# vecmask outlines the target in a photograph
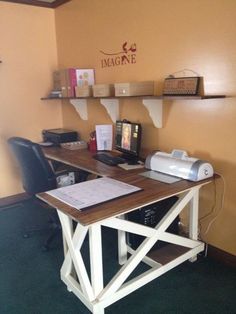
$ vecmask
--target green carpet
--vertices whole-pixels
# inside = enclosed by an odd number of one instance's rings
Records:
[[[0,314],[47,314],[51,313],[58,314],[89,314],[90,312],[73,294],[68,292],[65,285],[60,279],[60,269],[63,259],[62,244],[60,236],[53,243],[53,249],[47,252],[42,252],[41,248],[48,233],[37,233],[25,240],[22,236],[25,229],[38,225],[46,225],[49,215],[48,211],[28,201],[12,207],[0,210]],[[201,257],[196,263],[186,262],[112,305],[105,310],[106,314],[138,314],[153,314],[158,313],[177,314],[181,313],[204,314],[209,313],[220,314],[224,313],[231,314],[236,313],[236,271],[208,258]],[[109,280],[116,271],[119,266],[117,262],[117,236],[115,230],[103,229],[104,263],[105,283]],[[83,255],[87,258],[87,247],[86,242],[83,249]],[[143,270],[146,266],[142,266],[136,272]]]

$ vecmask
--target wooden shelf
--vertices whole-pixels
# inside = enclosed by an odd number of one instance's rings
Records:
[[[93,99],[128,99],[126,98],[135,99],[152,99],[171,100],[188,100],[193,99],[200,100],[209,99],[226,98],[226,95],[214,95],[194,96],[167,96],[159,95],[161,96],[155,95],[151,96],[122,96],[118,97],[114,96],[110,97],[44,97],[40,99],[43,100],[56,100],[54,99],[61,100],[80,99],[90,100]]]
[[[164,265],[170,262],[174,259],[188,252],[191,249],[182,246],[171,244],[170,245],[169,243],[164,246],[155,250],[151,251],[147,254],[148,256],[149,257],[155,261],[160,263],[163,265]]]
[[[45,97],[40,100],[68,100],[73,105],[77,112],[83,120],[88,120],[87,104],[87,100],[95,99],[100,100],[101,105],[103,105],[107,111],[114,124],[119,118],[119,99],[137,99],[141,100],[146,109],[147,109],[155,127],[158,128],[162,128],[162,121],[163,101],[167,100],[171,101],[176,100],[199,100],[214,99],[225,98],[225,95],[216,95],[194,96],[165,96],[161,95],[159,96],[137,96],[105,97],[72,97],[74,98],[66,97]]]
[[[192,100],[190,99],[194,100],[194,99],[198,100],[211,99],[226,98],[226,96],[224,95],[205,95],[203,96],[162,96],[161,95],[162,99],[171,100],[179,100],[177,99],[184,100]]]

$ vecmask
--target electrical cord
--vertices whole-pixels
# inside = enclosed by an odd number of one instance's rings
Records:
[[[202,240],[201,236],[202,230],[201,232],[202,227],[201,222],[214,214],[216,214],[215,216],[214,217],[208,224],[204,233],[202,234],[206,235],[209,231],[212,225],[219,215],[221,211],[223,208],[225,198],[226,184],[225,178],[221,174],[217,173],[215,173],[219,175],[223,182],[223,188],[221,200],[220,208],[217,213],[216,212],[216,205],[217,201],[216,194],[216,180],[212,181],[214,182],[214,202],[212,206],[210,211],[206,214],[203,217],[199,218],[198,239],[201,240]],[[205,243],[205,249],[203,254],[205,258],[206,257],[208,252],[208,245],[209,244]]]
[[[212,225],[218,217],[223,208],[225,198],[226,184],[225,178],[220,174],[218,174],[222,180],[223,182],[223,189],[222,194],[220,207],[214,218],[209,222],[205,231],[203,234],[206,235],[209,231]],[[216,209],[216,182],[215,184],[215,199],[214,204],[210,212],[204,216],[199,219],[199,223],[200,222],[210,216],[215,213]],[[201,226],[201,223],[200,224]]]
[[[206,214],[203,216],[199,218],[199,221],[203,220],[208,217],[212,215],[215,211],[216,207],[216,182],[215,180],[213,181],[214,187],[214,202],[212,206],[210,211]]]

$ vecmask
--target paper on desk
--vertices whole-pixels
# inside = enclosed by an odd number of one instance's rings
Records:
[[[96,125],[96,136],[97,146],[97,150],[112,150],[112,125]]]
[[[156,180],[161,182],[170,184],[173,183],[177,182],[181,180],[181,178],[180,178],[166,174],[151,170],[149,171],[144,172],[139,174],[148,178]]]
[[[126,170],[132,170],[142,168],[144,168],[144,164],[140,164],[130,165],[127,163],[123,163],[125,164],[119,164],[118,166],[123,169]]]
[[[131,185],[124,183],[120,181],[105,177],[101,178],[87,181],[69,186],[64,187],[53,190],[46,192],[48,194],[79,210],[116,198],[122,196],[136,192],[142,189],[141,188]]]

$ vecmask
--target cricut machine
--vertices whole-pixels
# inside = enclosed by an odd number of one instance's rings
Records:
[[[213,176],[214,171],[212,165],[206,161],[191,157],[189,157],[185,151],[179,150],[173,150],[172,153],[158,152],[153,153],[147,156],[145,163],[146,168],[172,176],[185,179],[192,181],[199,181]]]

